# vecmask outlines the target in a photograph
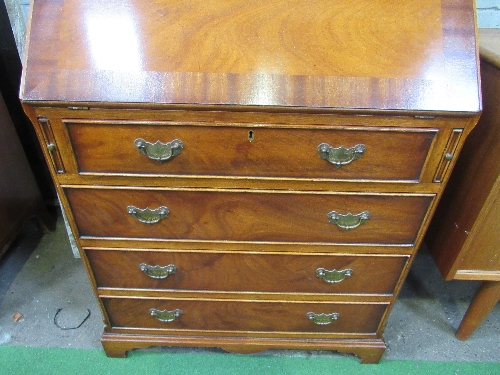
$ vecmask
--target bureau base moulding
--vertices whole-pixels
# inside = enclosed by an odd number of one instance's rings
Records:
[[[228,352],[245,354],[256,353],[272,349],[307,350],[332,350],[343,353],[352,353],[359,357],[364,364],[374,364],[379,362],[386,349],[386,345],[382,339],[359,340],[339,339],[321,339],[317,340],[311,339],[259,339],[232,337],[189,337],[142,335],[131,335],[104,333],[101,339],[102,344],[107,354],[113,357],[125,357],[127,352],[133,349],[164,346],[220,348]]]

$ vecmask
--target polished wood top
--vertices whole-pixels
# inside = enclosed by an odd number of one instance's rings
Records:
[[[375,110],[462,112],[476,112],[480,109],[473,0],[359,0],[341,1],[319,0],[277,0],[265,2],[254,0],[148,0],[35,0],[32,11],[21,99],[29,101],[155,103],[201,105],[301,107]]]

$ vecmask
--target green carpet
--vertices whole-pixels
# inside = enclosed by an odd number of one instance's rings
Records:
[[[254,374],[262,375],[271,374],[293,375],[297,374],[332,375],[352,374],[361,375],[393,374],[404,375],[409,374],[456,375],[475,374],[473,375],[500,374],[500,363],[440,362],[408,361],[393,361],[383,360],[377,365],[361,365],[355,358],[325,358],[320,356],[306,357],[241,355],[213,353],[133,352],[125,359],[114,359],[106,357],[102,350],[0,346],[0,375],[19,374],[49,375],[66,374],[71,375],[86,374],[137,374],[141,375],[160,374],[179,375],[218,374],[225,375]]]

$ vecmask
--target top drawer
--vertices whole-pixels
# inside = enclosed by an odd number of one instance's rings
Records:
[[[224,177],[238,176],[272,178],[317,178],[335,180],[418,181],[437,130],[412,128],[340,127],[319,128],[305,125],[295,126],[246,124],[210,125],[199,123],[146,123],[123,121],[64,120],[73,148],[80,173],[93,174],[106,174],[219,176]],[[175,140],[180,140],[173,146],[167,144]],[[167,160],[157,162],[158,158]]]

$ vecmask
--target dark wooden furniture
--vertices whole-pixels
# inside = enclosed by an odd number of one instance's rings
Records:
[[[347,2],[315,1],[207,1],[201,7],[199,1],[64,1],[38,0],[33,8],[22,96],[25,108],[36,128],[64,206],[107,322],[102,342],[108,356],[123,356],[130,349],[158,345],[220,347],[228,351],[249,352],[278,348],[338,350],[358,354],[364,362],[378,362],[385,349],[382,330],[464,140],[477,121],[480,109],[473,0],[399,2],[356,0]]]
[[[7,110],[9,119],[7,122],[15,128],[16,137],[20,143],[25,155],[23,158],[27,158],[31,169],[25,170],[34,176],[36,183],[44,201],[48,204],[53,204],[57,202],[57,198],[53,182],[43,156],[37,137],[30,121],[25,114],[21,105],[19,98],[19,91],[21,82],[22,66],[13,31],[16,27],[11,25],[5,2],[0,0],[0,91]],[[55,225],[47,223],[52,229]],[[15,175],[12,170],[11,175]]]
[[[0,257],[5,251],[18,234],[26,220],[36,216],[44,231],[54,230],[54,219],[49,215],[20,142],[2,96],[0,93]]]
[[[45,202],[49,201],[55,197],[54,188],[34,131],[21,106],[18,96],[21,77],[21,64],[7,12],[4,2],[0,2],[0,149],[0,257],[9,248],[9,244],[16,238],[28,218],[36,216],[42,227],[46,231],[55,229],[55,218],[48,214]]]
[[[482,280],[483,282],[468,310],[456,334],[459,339],[466,340],[481,323],[500,299],[500,108],[500,30],[492,29],[483,29],[480,34],[482,87],[484,106],[483,115],[465,144],[442,200],[426,237],[426,242],[441,272],[446,280]]]

